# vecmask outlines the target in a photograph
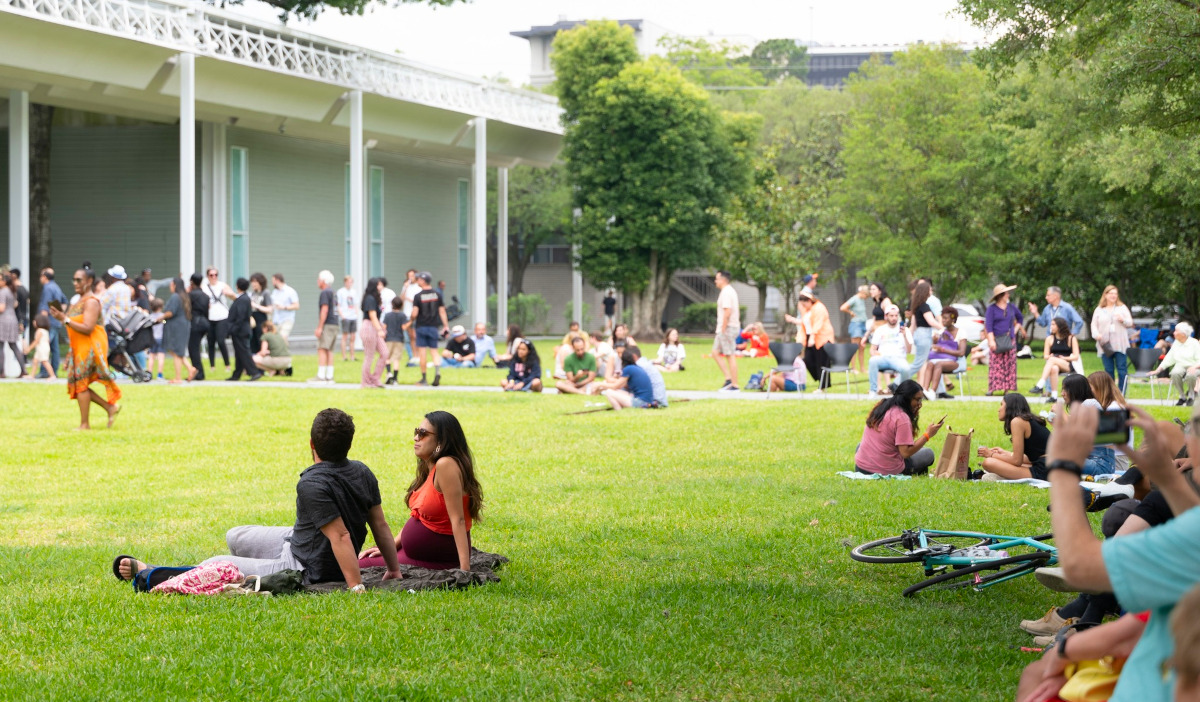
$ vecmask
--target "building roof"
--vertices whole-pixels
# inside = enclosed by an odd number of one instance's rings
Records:
[[[585,23],[590,20],[571,20],[561,19],[553,25],[541,25],[533,26],[528,30],[512,31],[509,35],[527,39],[545,36],[553,36],[562,31],[567,31]],[[617,20],[619,25],[632,27],[636,31],[642,29],[643,19],[628,19],[626,20]]]

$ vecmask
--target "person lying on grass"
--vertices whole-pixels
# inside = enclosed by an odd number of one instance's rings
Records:
[[[352,416],[333,408],[320,411],[313,422],[310,433],[310,448],[314,464],[302,472],[296,487],[296,521],[293,527],[241,526],[230,529],[225,537],[231,553],[206,559],[201,565],[222,561],[231,562],[245,575],[268,575],[285,570],[302,570],[306,584],[344,580],[349,589],[355,592],[364,590],[357,553],[363,546],[369,525],[387,569],[384,580],[401,578],[395,541],[383,511],[377,480],[367,465],[347,459],[355,431]],[[147,565],[130,556],[117,556],[113,570],[119,579],[130,580]]]
[[[412,514],[393,543],[375,542],[390,550],[395,549],[400,563],[439,570],[459,569],[470,571],[470,532],[473,522],[480,519],[483,506],[483,492],[474,472],[472,455],[460,423],[453,414],[443,411],[429,412],[414,431],[413,451],[417,459],[416,477],[409,486],[405,501]],[[359,567],[375,567],[385,565],[386,553],[378,545],[359,553]]]
[[[1159,487],[1176,517],[1168,522],[1141,532],[1101,541],[1094,534],[1079,496],[1079,480],[1094,443],[1098,422],[1098,409],[1079,403],[1067,415],[1060,402],[1055,409],[1054,429],[1047,449],[1052,525],[1065,584],[1082,591],[1113,592],[1126,612],[1150,611],[1149,620],[1128,656],[1110,702],[1166,702],[1172,697],[1170,678],[1162,674],[1173,649],[1168,624],[1174,607],[1200,579],[1200,551],[1196,550],[1200,531],[1200,496],[1177,468],[1169,442],[1151,415],[1133,405],[1131,425],[1143,430],[1143,442],[1136,451],[1125,445],[1120,449]],[[1096,657],[1097,650],[1085,649],[1072,636],[1056,649],[1058,658],[1046,657],[1030,665],[1023,676],[1017,699],[1026,700],[1044,684],[1062,683],[1062,664]],[[1187,439],[1189,456],[1200,452],[1200,439],[1194,431]],[[1114,635],[1108,655],[1121,654]],[[1192,416],[1192,427],[1196,427],[1200,416]]]
[[[977,455],[984,459],[982,466],[985,471],[1006,480],[1031,478],[1046,480],[1045,452],[1050,433],[1044,419],[1033,414],[1026,398],[1020,393],[1010,392],[1005,394],[999,405],[998,418],[1004,425],[1005,433],[1011,436],[1012,450],[1008,451],[1001,448],[981,446],[977,451]]]
[[[879,401],[869,413],[860,443],[854,456],[856,471],[863,473],[917,475],[926,474],[934,461],[934,452],[925,445],[940,430],[944,419],[930,425],[921,436],[914,438],[918,429],[919,413],[925,399],[921,386],[914,380],[905,380],[897,387],[893,396]]]

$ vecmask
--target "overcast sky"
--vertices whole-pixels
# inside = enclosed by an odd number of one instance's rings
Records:
[[[290,25],[297,29],[382,51],[396,51],[415,61],[473,76],[504,76],[519,86],[528,82],[530,57],[527,41],[509,35],[510,31],[555,23],[562,15],[569,19],[644,19],[680,35],[742,36],[758,40],[782,37],[816,41],[823,44],[907,44],[920,40],[981,42],[985,35],[954,12],[955,0],[647,0],[475,0],[467,4],[436,8],[420,4],[386,7],[380,6],[361,17],[346,17],[328,12],[314,22],[291,20]],[[277,13],[264,3],[250,0],[230,10],[264,19],[273,19]]]

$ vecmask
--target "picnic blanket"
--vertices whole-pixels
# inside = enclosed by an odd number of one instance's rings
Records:
[[[840,471],[836,474],[842,477],[855,480],[882,480],[886,479],[899,480],[910,480],[913,476],[903,475],[871,474],[862,473],[855,471]]]
[[[495,571],[508,562],[507,558],[498,554],[485,552],[472,547],[470,559],[471,571],[467,572],[458,569],[437,570],[401,564],[400,569],[403,576],[400,580],[382,581],[386,569],[382,567],[366,568],[362,570],[363,583],[368,590],[416,591],[442,589],[459,589],[501,581]],[[345,590],[345,582],[326,582],[305,586],[303,591],[319,593]]]

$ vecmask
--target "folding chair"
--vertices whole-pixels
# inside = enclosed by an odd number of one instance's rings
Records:
[[[859,348],[859,344],[851,343],[832,343],[825,346],[830,365],[821,369],[821,375],[819,387],[824,385],[825,378],[835,373],[845,373],[847,394],[850,394],[850,383],[851,363]]]
[[[1160,350],[1153,348],[1130,348],[1127,351],[1129,361],[1136,370],[1136,373],[1126,374],[1125,385],[1121,392],[1127,392],[1129,381],[1134,380],[1146,380],[1150,388],[1153,401],[1155,397],[1154,388],[1156,379],[1153,372],[1159,362]],[[1165,399],[1169,400],[1171,392],[1170,385],[1165,392]]]
[[[769,348],[777,363],[775,367],[769,370],[765,379],[768,397],[771,391],[771,379],[775,373],[789,373],[795,369],[793,365],[795,359],[803,353],[805,345],[797,343],[771,342]]]

